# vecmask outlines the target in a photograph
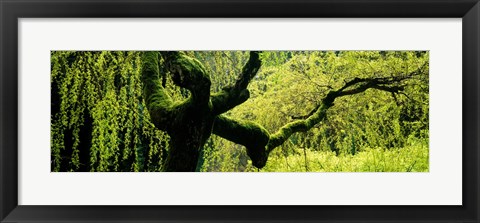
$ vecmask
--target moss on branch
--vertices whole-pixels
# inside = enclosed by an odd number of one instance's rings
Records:
[[[327,110],[334,105],[335,98],[361,93],[369,89],[375,89],[395,93],[401,92],[404,88],[402,81],[406,80],[417,74],[416,71],[408,75],[404,76],[381,78],[356,78],[345,83],[342,87],[337,90],[332,90],[324,97],[319,106],[316,107],[314,111],[310,112],[308,116],[303,116],[306,119],[294,121],[283,126],[276,132],[270,136],[270,140],[267,147],[267,153],[270,153],[272,150],[281,145],[293,134],[297,132],[306,132],[325,119]]]
[[[144,94],[149,112],[153,122],[157,128],[164,130],[169,134],[170,138],[168,154],[162,168],[165,171],[194,171],[197,164],[200,152],[206,140],[210,136],[214,118],[211,111],[210,94],[210,79],[203,66],[198,60],[191,58],[180,52],[144,52],[143,55],[142,79],[144,83]],[[192,94],[187,100],[181,101],[173,101],[165,92],[160,80],[160,61],[163,60],[163,65],[168,70],[175,85],[189,90]]]
[[[170,73],[173,81],[177,86],[187,89],[192,93],[192,97],[195,102],[199,102],[204,103],[208,102],[210,95],[210,91],[211,81],[209,75],[206,71],[202,63],[196,59],[190,57],[181,52],[169,52],[161,52],[162,55],[166,63],[166,66]]]
[[[242,121],[234,120],[224,116],[218,116],[215,120],[213,128],[213,133],[219,136],[235,143],[240,144],[246,147],[247,153],[252,160],[253,165],[258,168],[261,168],[265,166],[268,157],[268,153],[266,151],[266,146],[269,142],[270,136],[267,130],[260,125],[256,123],[248,121]]]
[[[145,98],[145,102],[153,122],[157,128],[164,130],[168,128],[169,121],[172,117],[173,113],[173,102],[169,95],[165,91],[160,81],[159,70],[159,62],[160,60],[158,52],[144,52],[142,55],[142,75],[143,89]]]

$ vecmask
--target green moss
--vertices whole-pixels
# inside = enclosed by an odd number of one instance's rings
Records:
[[[233,88],[229,88],[221,91],[212,95],[211,99],[213,107],[213,111],[215,115],[221,114],[227,111],[232,109],[238,105],[242,104],[244,102],[249,99],[250,95],[249,89],[245,89],[237,90]]]
[[[169,95],[165,91],[160,81],[159,69],[160,53],[151,51],[153,52],[144,52],[142,55],[142,78],[144,95],[146,104],[152,118],[152,120],[156,126],[160,129],[166,130],[169,121],[172,117],[172,108],[174,107],[173,102]]]
[[[317,109],[311,116],[304,120],[299,120],[291,122],[286,124],[282,127],[275,133],[271,135],[270,140],[267,151],[270,152],[277,147],[283,144],[293,133],[300,132],[305,132],[309,130],[326,118],[326,112],[330,106],[334,104],[324,104]]]
[[[248,121],[242,121],[234,120],[224,116],[218,116],[215,120],[213,129],[213,133],[238,144],[244,145],[247,149],[247,153],[252,160],[254,166],[261,168],[265,165],[268,157],[266,150],[266,145],[269,143],[270,135],[266,129],[260,125],[254,122]]]
[[[169,52],[165,58],[168,67],[172,75],[172,79],[176,85],[190,90],[192,94],[196,97],[207,96],[207,99],[210,95],[210,87],[211,83],[209,75],[205,70],[203,64],[196,59],[190,57],[183,53],[179,52]]]
[[[180,53],[179,56],[176,61],[182,68],[184,70],[190,73],[197,73],[201,75],[200,78],[203,79],[209,79],[209,76],[204,67],[202,63],[196,59],[191,57],[189,57],[183,53]]]

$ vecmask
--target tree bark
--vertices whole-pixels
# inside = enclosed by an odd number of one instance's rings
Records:
[[[225,116],[217,116],[214,123],[213,133],[221,137],[229,140],[235,143],[240,144],[246,147],[247,151],[247,155],[252,159],[252,164],[257,167],[260,168],[264,167],[267,161],[268,154],[266,153],[265,148],[269,141],[270,136],[267,130],[261,126],[253,122],[245,121],[239,121],[231,119]]]
[[[175,52],[144,52],[143,57],[143,71],[144,93],[146,100],[147,107],[153,122],[157,128],[164,130],[169,134],[170,140],[168,154],[163,166],[163,171],[195,171],[201,149],[210,135],[212,130],[214,118],[212,114],[212,107],[209,100],[210,94],[210,80],[208,75],[200,62],[181,53]],[[191,92],[191,96],[183,102],[173,102],[167,94],[160,82],[159,67],[160,58],[164,60],[167,69],[176,85],[187,89]]]

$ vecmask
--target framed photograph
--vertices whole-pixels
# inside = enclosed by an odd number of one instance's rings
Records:
[[[480,6],[477,0],[356,1],[290,0],[256,1],[189,1],[185,0],[109,1],[68,0],[1,1],[0,152],[0,222],[379,222],[479,222],[479,171],[478,114]]]

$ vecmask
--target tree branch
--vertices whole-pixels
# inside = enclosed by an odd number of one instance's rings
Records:
[[[165,51],[160,53],[165,60],[166,68],[170,73],[173,81],[177,86],[188,89],[192,94],[192,98],[194,102],[206,104],[208,103],[210,96],[210,89],[211,81],[209,76],[202,64],[197,60],[193,58],[189,57],[183,53],[176,51]]]
[[[318,123],[324,120],[326,116],[326,110],[334,104],[327,104],[323,103],[311,116],[303,120],[299,120],[291,122],[287,124],[282,127],[276,132],[270,136],[270,140],[267,146],[267,153],[269,153],[275,148],[281,145],[293,134],[297,132],[305,132],[309,130],[315,126]]]
[[[293,134],[297,132],[306,132],[325,119],[327,110],[332,107],[336,98],[360,93],[365,91],[368,89],[375,89],[393,93],[397,93],[404,90],[404,85],[400,84],[404,81],[418,74],[420,72],[412,72],[411,74],[403,76],[371,78],[355,78],[352,80],[347,82],[339,89],[330,91],[316,108],[301,120],[294,121],[283,126],[278,131],[271,135],[267,148],[267,153],[270,153],[272,150],[281,145]]]
[[[253,122],[239,121],[233,120],[224,116],[218,116],[215,120],[213,129],[213,133],[219,136],[238,144],[244,145],[247,149],[248,154],[252,160],[253,165],[258,168],[262,168],[265,164],[271,151],[281,145],[293,134],[297,132],[306,132],[322,121],[326,118],[327,110],[334,105],[335,98],[361,93],[369,89],[375,89],[395,93],[401,92],[404,88],[403,81],[411,78],[420,72],[414,72],[408,75],[392,77],[362,78],[355,78],[345,83],[342,87],[337,90],[332,90],[328,92],[319,105],[301,120],[294,121],[285,125],[272,135],[263,127]]]
[[[159,71],[159,60],[160,60],[158,52],[144,52],[142,55],[142,72],[143,92],[145,100],[146,105],[152,119],[152,121],[157,128],[164,130],[168,128],[169,121],[172,117],[173,113],[172,109],[173,105],[173,101],[165,91],[160,82]]]
[[[268,131],[261,126],[253,122],[245,121],[239,121],[231,119],[225,116],[220,115],[215,119],[213,129],[213,133],[219,136],[235,143],[240,144],[246,147],[248,156],[252,159],[252,162],[255,167],[260,168],[264,167],[266,163],[268,155],[266,152],[266,146],[268,142],[270,137]]]
[[[293,116],[290,118],[295,119],[305,119],[311,116],[319,109],[320,105],[317,105],[315,108],[310,111],[307,115],[297,116]]]
[[[214,114],[218,115],[223,113],[246,101],[249,98],[250,94],[247,88],[249,83],[257,73],[261,66],[261,61],[259,57],[259,52],[255,51],[250,51],[250,57],[248,61],[243,68],[241,74],[234,85],[225,88],[220,92],[212,96],[211,101],[212,101],[213,109]]]

